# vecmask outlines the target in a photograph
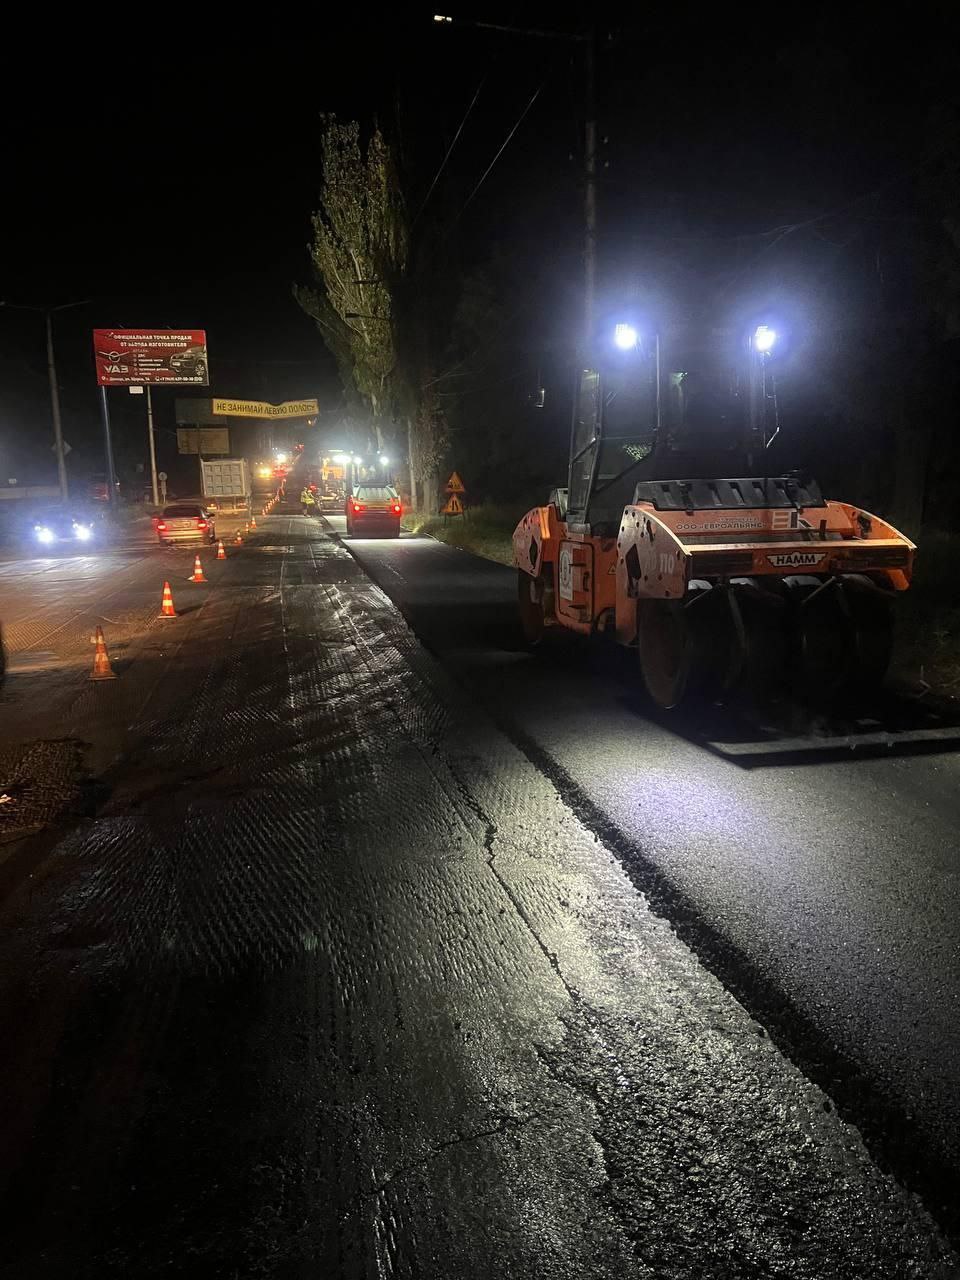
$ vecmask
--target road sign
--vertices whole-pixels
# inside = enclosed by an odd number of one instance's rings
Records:
[[[179,454],[230,455],[230,443],[229,430],[224,427],[177,427],[178,450]]]
[[[62,445],[63,455],[66,456],[72,451],[72,448],[67,441],[62,441]],[[57,452],[57,445],[55,442],[51,447],[51,451],[55,453]]]
[[[318,403],[316,399],[309,399],[273,404],[264,402],[213,398],[211,412],[215,415],[245,417],[264,419],[283,419],[314,416],[318,414]]]
[[[454,491],[450,496],[441,513],[445,515],[464,515],[464,509],[458,494]]]
[[[97,380],[101,386],[160,384],[183,384],[208,385],[208,361],[205,331],[152,330],[148,331],[125,329],[115,330],[97,329],[93,331]]]
[[[461,479],[455,470],[450,477],[445,487],[448,493],[461,494],[465,492],[465,487]]]

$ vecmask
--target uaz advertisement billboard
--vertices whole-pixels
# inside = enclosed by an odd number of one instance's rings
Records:
[[[149,384],[170,384],[209,385],[206,334],[201,330],[156,330],[150,331],[127,329],[116,330],[96,329],[93,334],[98,385],[106,386]]]

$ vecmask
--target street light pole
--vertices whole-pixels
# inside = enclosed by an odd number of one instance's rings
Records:
[[[66,470],[58,385],[55,364],[52,323],[53,308],[47,308],[45,312],[48,375],[50,388],[52,417],[53,421],[60,493],[62,502],[67,503],[69,496],[68,479]]]
[[[53,341],[52,317],[55,312],[86,305],[87,300],[56,306],[33,306],[9,303],[5,301],[0,301],[0,306],[15,310],[23,310],[43,314],[45,320],[47,364],[55,442],[54,446],[57,459],[59,488],[62,501],[66,502],[69,496],[59,396]]]

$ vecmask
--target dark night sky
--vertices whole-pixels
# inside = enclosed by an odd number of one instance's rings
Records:
[[[580,63],[570,45],[434,26],[426,12],[333,25],[325,16],[312,31],[299,16],[268,31],[216,33],[166,21],[143,31],[60,27],[56,46],[47,50],[38,31],[4,86],[5,232],[0,263],[0,296],[13,304],[94,300],[57,321],[67,439],[97,439],[89,330],[96,325],[187,325],[207,328],[215,392],[269,398],[316,394],[332,406],[338,394],[332,368],[311,325],[290,299],[291,282],[308,280],[305,246],[317,187],[318,113],[387,117],[398,100],[404,112],[405,146],[426,182],[478,84],[482,92],[431,210],[457,210],[535,89],[541,93],[498,165],[455,227],[465,260],[481,259],[497,244],[519,253],[534,280],[553,279],[530,325],[562,332],[576,321],[579,282],[576,150],[580,117]],[[601,244],[604,289],[610,301],[639,288],[666,263],[696,264],[708,237],[748,236],[816,215],[881,187],[890,208],[910,202],[909,183],[931,107],[952,83],[947,9],[908,34],[871,12],[869,41],[855,14],[808,6],[772,16],[760,10],[701,19],[697,9],[672,6],[624,28],[620,10],[609,25],[599,16],[598,94],[602,137]],[[40,321],[24,312],[0,311],[4,420],[0,447],[9,450],[19,429],[46,431]],[[556,27],[556,14],[524,10],[483,12],[492,21]],[[172,395],[159,396],[161,423],[172,421]],[[748,264],[754,254],[748,239],[736,247]]]

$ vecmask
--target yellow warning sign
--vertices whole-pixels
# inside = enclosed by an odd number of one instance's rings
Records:
[[[448,480],[446,486],[446,492],[454,494],[460,494],[465,492],[465,487],[461,479],[455,470]]]
[[[462,503],[457,493],[453,492],[449,498],[441,513],[447,515],[461,515],[465,512]]]

